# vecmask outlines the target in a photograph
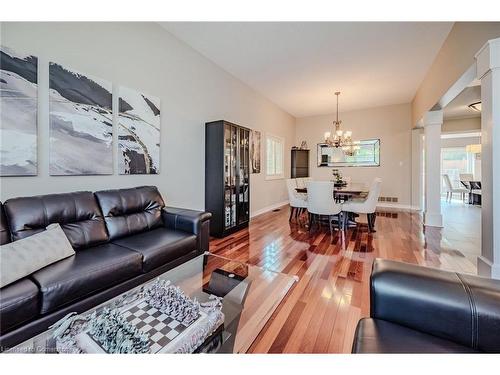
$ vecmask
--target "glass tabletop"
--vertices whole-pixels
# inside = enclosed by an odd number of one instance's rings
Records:
[[[213,332],[206,339],[194,352],[227,353],[245,353],[250,347],[275,310],[298,278],[281,273],[211,254],[207,252],[159,276],[159,280],[168,280],[172,284],[179,287],[187,296],[197,299],[200,303],[209,301],[212,294],[222,299],[222,312],[224,316],[223,323]],[[60,351],[56,346],[53,328],[13,348],[8,352],[21,353],[56,353]],[[113,308],[119,305],[124,306],[142,293],[149,286],[158,279],[153,279],[81,314],[83,316],[88,316],[96,311],[100,312],[105,308]]]

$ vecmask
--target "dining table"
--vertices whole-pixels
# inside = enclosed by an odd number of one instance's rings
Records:
[[[335,184],[333,193],[336,201],[340,202],[356,198],[357,199],[364,198],[368,195],[369,189],[367,185],[363,183],[355,182],[348,183],[340,184]],[[350,227],[357,227],[356,218],[359,215],[354,213],[348,213],[347,226]],[[299,193],[303,193],[307,194],[307,187],[299,188],[294,189]]]
[[[365,183],[353,182],[340,185],[334,184],[334,195],[335,197],[339,196],[351,198],[356,197],[362,197],[367,195],[369,191],[368,187]],[[307,193],[307,187],[299,188],[294,189],[299,193]]]

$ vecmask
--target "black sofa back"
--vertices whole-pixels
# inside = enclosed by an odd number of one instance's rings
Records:
[[[9,219],[8,222],[13,242],[43,231],[50,223],[59,223],[75,250],[97,245],[108,241],[108,236],[102,215],[94,195],[90,192],[75,192],[69,193],[16,198],[10,199],[4,203],[5,211]]]
[[[161,212],[165,204],[157,188],[153,186],[143,186],[134,188],[100,191],[94,193],[102,210],[108,231],[110,240],[114,240],[126,236],[153,229],[163,225]]]
[[[8,227],[8,226],[5,215],[4,210],[3,204],[0,202],[0,245],[2,245],[10,242],[11,241],[10,237],[10,233]]]

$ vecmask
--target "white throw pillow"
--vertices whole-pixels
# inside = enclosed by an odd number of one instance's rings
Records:
[[[75,254],[75,252],[60,225],[58,223],[47,226],[45,231],[36,234],[20,240],[0,246],[0,288],[29,275],[38,270],[46,266]]]

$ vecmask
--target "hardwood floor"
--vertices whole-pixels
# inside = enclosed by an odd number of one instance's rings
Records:
[[[373,260],[378,257],[469,273],[476,273],[476,266],[456,248],[450,248],[440,229],[423,230],[422,219],[419,213],[387,211],[377,213],[376,224],[377,233],[368,233],[366,224],[359,224],[357,228],[330,235],[328,225],[308,231],[305,216],[296,221],[289,223],[289,207],[284,205],[279,211],[267,213],[252,219],[249,228],[222,239],[213,239],[210,243],[210,252],[292,275],[298,275],[300,279],[285,297],[250,348],[249,353],[349,353],[356,324],[360,318],[369,315],[369,277]]]
[[[444,241],[441,246],[446,246],[450,248],[459,248],[461,252],[475,264],[479,255],[481,255],[481,207],[462,203],[459,199],[448,202],[441,200],[441,208],[443,216],[443,223],[444,227],[442,232]]]

